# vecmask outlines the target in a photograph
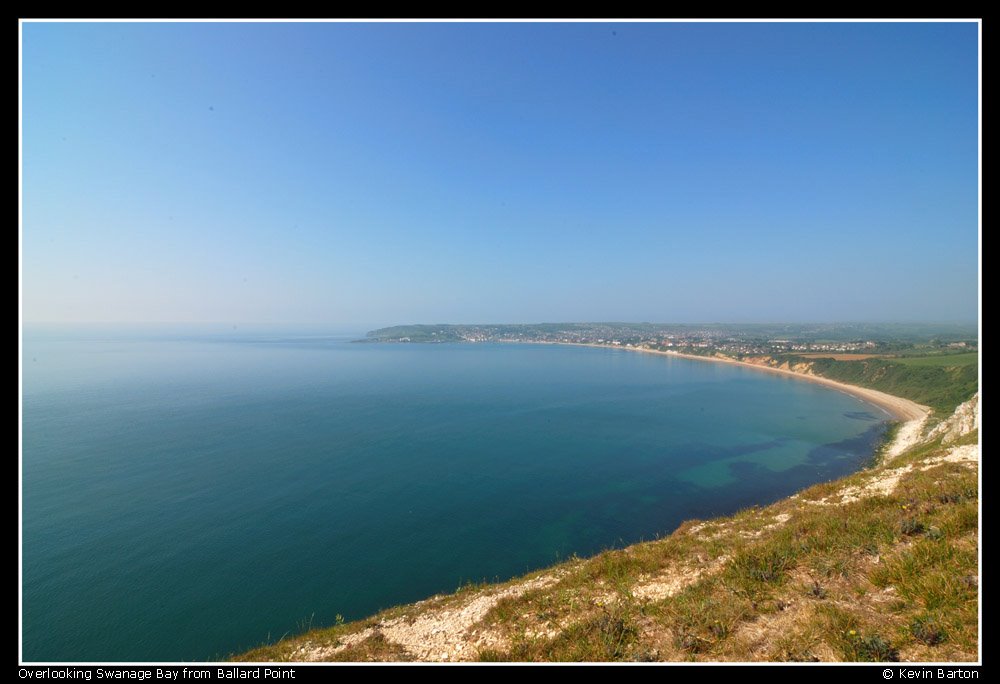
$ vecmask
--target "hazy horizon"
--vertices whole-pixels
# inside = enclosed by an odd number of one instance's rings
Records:
[[[245,322],[133,321],[127,322],[117,321],[75,322],[31,321],[24,323],[23,331],[31,337],[66,334],[75,339],[106,335],[143,338],[185,338],[189,336],[232,337],[267,335],[302,337],[360,338],[371,332],[398,327],[419,326],[467,327],[559,325],[601,324],[614,325],[648,325],[678,328],[743,328],[747,332],[783,328],[796,329],[800,333],[813,326],[843,334],[844,329],[857,328],[858,336],[902,335],[906,337],[918,336],[953,335],[977,337],[979,333],[979,321],[760,321],[736,323],[729,321],[479,321],[466,323],[413,321],[365,325],[335,325],[311,322],[270,323],[266,322]]]
[[[668,324],[886,322],[973,324],[978,321],[978,23],[954,23],[249,23],[23,23],[22,28],[22,146],[21,299],[24,324],[305,326],[351,332],[409,323],[652,322]]]

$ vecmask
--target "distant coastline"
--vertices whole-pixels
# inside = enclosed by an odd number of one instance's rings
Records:
[[[555,323],[421,324],[396,325],[369,331],[363,341],[394,343],[539,343],[618,348],[692,359],[746,365],[804,378],[840,390],[872,405],[900,420],[914,420],[929,416],[932,421],[950,414],[978,390],[979,345],[970,332],[960,326],[918,327],[889,324],[681,324],[602,322]]]

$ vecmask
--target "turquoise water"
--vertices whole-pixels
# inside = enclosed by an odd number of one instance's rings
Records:
[[[869,457],[886,419],[879,410],[829,388],[743,368],[617,350],[545,345],[354,345],[344,339],[235,335],[204,338],[49,334],[25,336],[23,360],[23,653],[26,661],[211,660],[314,626],[333,624],[337,613],[351,619],[481,579],[505,579],[559,560],[666,534],[685,519],[717,515],[776,500],[806,486],[849,473]]]

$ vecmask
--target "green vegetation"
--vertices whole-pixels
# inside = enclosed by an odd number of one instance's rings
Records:
[[[978,352],[966,352],[966,353],[911,356],[903,356],[891,359],[894,362],[914,366],[923,366],[934,367],[938,366],[951,367],[957,367],[970,365],[974,366],[978,366]]]
[[[719,522],[729,558],[721,572],[708,575],[673,596],[641,607],[619,603],[620,620],[651,625],[632,639],[633,647],[616,660],[652,652],[669,659],[723,660],[736,659],[812,659],[822,655],[840,660],[897,661],[901,653],[921,652],[919,659],[971,658],[975,652],[976,595],[972,585],[960,578],[975,575],[976,563],[970,514],[976,510],[976,501],[958,496],[976,481],[973,473],[957,467],[944,466],[907,478],[901,496],[879,497],[845,505],[799,509],[780,531],[754,539],[738,520]],[[575,659],[578,653],[603,653],[601,632],[589,628],[506,653],[509,659]],[[941,650],[923,656],[922,648],[942,646],[947,624],[954,625],[961,636],[953,647],[967,651]],[[519,608],[508,608],[513,615],[531,614],[532,599],[526,598]],[[938,538],[918,536],[935,527],[943,532]],[[607,558],[595,561],[597,570],[611,566]],[[913,525],[913,510],[924,520]],[[918,538],[912,550],[907,538]]]
[[[443,325],[413,325],[399,326],[368,332],[367,341],[404,341],[417,343],[436,342],[458,342],[463,340],[458,328],[454,326],[441,324]]]
[[[974,353],[951,356],[923,357],[908,359],[867,359],[856,361],[839,361],[825,358],[805,359],[790,355],[779,358],[793,362],[811,362],[813,372],[827,378],[874,389],[909,399],[930,407],[943,414],[948,414],[959,404],[969,399],[978,390],[978,369],[976,364],[967,362],[954,366],[919,362],[925,358],[941,359],[976,356]]]

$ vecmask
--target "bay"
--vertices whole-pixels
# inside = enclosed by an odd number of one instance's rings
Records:
[[[778,500],[811,484],[845,475],[865,463],[886,426],[884,412],[838,390],[746,368],[610,349],[528,344],[354,344],[351,337],[274,333],[120,335],[47,331],[25,335],[22,360],[23,654],[26,661],[185,661],[218,659],[307,628],[352,619],[480,580],[501,580],[566,559],[667,534],[684,520],[724,514]]]

